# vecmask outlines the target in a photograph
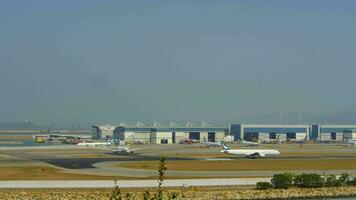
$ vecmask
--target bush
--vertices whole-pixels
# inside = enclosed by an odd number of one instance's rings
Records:
[[[302,174],[295,177],[294,181],[294,185],[299,187],[306,188],[317,188],[322,187],[324,186],[324,182],[323,178],[319,175],[314,173],[310,174]]]
[[[284,173],[282,174],[275,174],[272,179],[271,182],[274,187],[277,188],[287,189],[292,186],[293,182],[293,175],[289,173]]]
[[[110,200],[122,200],[122,194],[120,189],[117,184],[117,182],[115,179],[114,183],[115,181],[115,186],[113,190],[112,191],[111,195],[110,196]]]
[[[356,178],[351,178],[353,179],[348,178],[350,179],[345,183],[348,185],[356,186]]]
[[[343,184],[347,183],[350,179],[351,178],[349,174],[345,173],[342,173],[340,177],[339,178],[340,182]]]
[[[341,178],[339,179],[335,177],[337,176],[333,175],[331,175],[326,178],[325,186],[330,187],[337,187],[341,186],[343,182],[342,182]]]
[[[267,182],[257,182],[256,184],[256,188],[259,190],[265,190],[273,188],[273,185],[271,183]]]

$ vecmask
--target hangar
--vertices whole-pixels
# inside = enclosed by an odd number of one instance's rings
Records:
[[[349,139],[354,139],[356,138],[356,134],[355,129],[356,131],[356,125],[333,125],[329,124],[325,125],[319,124],[315,124],[317,125],[311,125],[311,139],[315,140],[324,141],[343,141]]]
[[[94,125],[92,126],[93,130],[93,138],[100,139],[109,139],[113,137],[113,133],[115,129],[115,126],[107,125]]]
[[[226,135],[228,131],[225,127],[216,127],[203,122],[201,127],[188,122],[186,126],[182,126],[176,123],[172,123],[170,126],[163,126],[158,123],[154,123],[152,126],[148,125],[144,125],[143,123],[139,123],[135,126],[119,126],[115,128],[114,133],[114,138],[128,142],[150,143],[155,144],[178,143],[187,140],[194,140],[200,142],[206,141],[217,142],[223,140]]]
[[[234,136],[235,140],[244,140],[257,142],[261,142],[279,139],[283,141],[301,141],[309,139],[309,125],[292,125],[294,124],[286,125],[281,125],[259,124],[230,124],[229,133]]]

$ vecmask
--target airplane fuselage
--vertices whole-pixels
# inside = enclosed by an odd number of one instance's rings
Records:
[[[252,158],[265,157],[270,157],[277,156],[281,153],[279,151],[271,149],[230,149],[226,150],[222,150],[222,152],[227,153],[233,154],[235,155],[248,157]]]
[[[103,143],[105,142],[98,142],[96,143],[79,143],[76,145],[81,146],[90,146],[94,147],[101,146],[109,146],[113,144],[108,142]]]
[[[210,142],[205,142],[205,146],[208,147],[221,147],[221,144],[220,143]]]

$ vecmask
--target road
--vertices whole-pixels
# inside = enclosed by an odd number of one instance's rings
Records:
[[[82,169],[66,169],[62,168],[64,173],[88,174],[95,175],[102,175],[106,176],[111,175],[127,177],[138,177],[145,178],[153,176],[157,176],[157,170],[150,170],[127,168],[121,167],[118,165],[122,162],[112,161],[106,162],[101,162],[93,164],[94,168]],[[275,174],[282,173],[281,171],[175,171],[167,170],[165,173],[166,176],[171,176],[175,177],[179,176],[188,177],[202,178],[221,177],[227,178],[232,177],[271,177]],[[283,172],[289,172],[297,174],[308,173],[313,173],[329,175],[330,174],[339,174],[343,173],[356,174],[356,170],[290,170],[284,170]]]
[[[83,181],[0,181],[0,188],[39,188],[112,188],[115,186],[115,182],[112,180],[87,180]],[[258,182],[263,181],[270,181],[270,178],[233,178],[229,179],[228,178],[224,179],[176,179],[164,180],[162,187],[179,187],[202,186],[235,186],[250,185],[254,185]],[[158,183],[157,180],[121,180],[117,181],[117,185],[121,188],[147,188],[157,187]]]

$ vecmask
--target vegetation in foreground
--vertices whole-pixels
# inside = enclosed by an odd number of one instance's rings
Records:
[[[203,200],[212,199],[216,200],[229,199],[243,199],[247,200],[260,199],[288,199],[297,198],[301,199],[317,197],[323,197],[356,196],[356,186],[343,186],[341,187],[306,188],[300,188],[294,187],[287,189],[257,190],[253,188],[231,187],[221,187],[217,188],[213,187],[199,187],[177,188],[164,189],[163,191],[164,199],[170,199],[169,194],[176,193],[178,200],[186,199]],[[29,189],[7,189],[5,190],[0,190],[0,199],[33,200],[50,200],[54,199],[63,200],[110,200],[112,190],[108,189],[35,189],[37,190]],[[129,199],[134,200],[142,200],[145,192],[141,190],[135,190],[121,189],[121,196],[123,200]],[[153,196],[157,189],[148,189],[149,193]],[[130,193],[131,197],[127,198],[126,193]]]
[[[259,190],[265,190],[274,188],[277,189],[287,189],[292,187],[307,188],[314,188],[331,187],[352,186],[356,186],[356,178],[353,177],[346,173],[344,173],[339,176],[332,175],[326,176],[322,176],[316,173],[295,175],[290,173],[285,173],[281,174],[275,174],[271,180],[271,183],[267,182],[258,182],[255,187]]]

